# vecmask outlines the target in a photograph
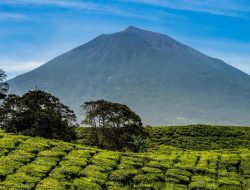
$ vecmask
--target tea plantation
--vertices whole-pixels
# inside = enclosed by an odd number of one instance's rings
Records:
[[[73,190],[97,190],[101,189],[114,190],[128,190],[132,189],[151,190],[157,189],[168,190],[192,190],[199,189],[210,190],[214,189],[227,190],[250,189],[250,154],[248,134],[247,130],[232,128],[230,135],[230,130],[218,127],[199,130],[200,127],[195,126],[191,127],[184,127],[148,128],[150,134],[150,138],[153,148],[144,153],[116,152],[97,149],[77,144],[68,143],[60,141],[29,137],[18,135],[12,135],[0,130],[0,189],[41,190],[62,190],[66,189]],[[229,139],[232,144],[235,139],[234,148],[227,146]],[[202,142],[202,136],[207,137]]]
[[[235,127],[221,126],[199,125],[190,125],[192,126],[170,127],[146,127],[147,132],[148,131],[151,142],[151,146],[156,148],[160,145],[168,145],[176,147],[194,150],[213,150],[218,149],[241,148],[250,148],[250,127]]]

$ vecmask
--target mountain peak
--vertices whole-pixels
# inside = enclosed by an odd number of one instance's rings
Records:
[[[128,27],[123,31],[133,31],[131,32],[138,31],[146,31],[144,30],[134,26],[130,26]]]
[[[106,35],[102,35],[81,46],[78,47],[50,61],[35,70],[23,75],[9,81],[11,93],[22,94],[32,89],[36,86],[57,96],[67,105],[71,106],[76,112],[80,114],[79,103],[87,101],[101,99],[105,99],[126,104],[140,114],[143,121],[148,124],[155,125],[176,125],[198,123],[218,124],[229,125],[250,125],[250,119],[249,115],[250,109],[250,77],[234,68],[219,60],[207,56],[191,48],[180,43],[167,35],[146,30],[131,26],[124,30]]]

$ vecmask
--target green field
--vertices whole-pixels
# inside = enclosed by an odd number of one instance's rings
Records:
[[[35,138],[18,135],[12,135],[0,130],[0,189],[18,189],[22,190],[29,189],[37,189],[42,190],[53,189],[57,190],[64,189],[81,189],[92,190],[105,189],[112,190],[135,189],[158,189],[169,190],[220,189],[225,190],[250,189],[250,149],[249,128],[198,126],[190,126],[188,127],[164,127],[147,128],[149,133],[152,147],[149,151],[144,153],[116,152],[97,149],[86,146],[41,138]],[[82,143],[84,140],[83,136],[77,141]],[[88,129],[79,129],[78,134],[82,134],[82,130]]]

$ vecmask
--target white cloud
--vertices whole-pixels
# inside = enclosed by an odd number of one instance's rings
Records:
[[[250,6],[246,5],[235,0],[222,0],[218,1],[204,0],[180,0],[176,1],[170,0],[121,0],[119,1],[126,2],[130,2],[147,4],[162,7],[170,8],[174,9],[192,11],[209,13],[210,14],[229,16],[238,17],[245,17],[247,16],[243,13],[249,13],[250,11]]]
[[[10,0],[1,0],[0,4],[20,5],[54,5],[64,7],[80,7],[91,6],[96,5],[93,3],[83,2],[71,0],[70,1],[66,0]]]
[[[63,8],[80,10],[84,11],[88,11],[98,13],[108,13],[120,16],[136,18],[143,19],[148,19],[153,20],[160,19],[155,15],[144,13],[144,14],[132,11],[122,9],[117,6],[110,4],[104,5],[106,4],[100,4],[89,1],[85,1],[65,0],[10,0],[12,1],[6,0],[1,0],[0,5],[3,4],[13,5],[30,6],[54,6]]]
[[[1,61],[1,65],[0,67],[5,71],[7,72],[5,73],[22,73],[30,71],[42,65],[43,64],[45,63],[42,61],[24,62],[9,62]]]
[[[13,13],[5,12],[0,12],[0,20],[7,20],[5,19],[11,20],[9,19],[14,20],[27,20],[28,18],[26,15]]]

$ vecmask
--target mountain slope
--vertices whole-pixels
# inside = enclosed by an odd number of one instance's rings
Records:
[[[121,32],[107,35],[101,35],[89,42],[53,59],[44,65],[30,72],[9,81],[11,86],[11,91],[17,93],[23,93],[28,90],[33,89],[37,86],[40,89],[48,91],[59,97],[67,104],[74,108],[79,115],[79,105],[85,101],[102,98],[127,104],[142,116],[144,123],[153,124],[174,124],[207,123],[243,125],[250,125],[250,77],[246,74],[228,65],[222,61],[214,58],[209,57],[195,50],[176,41],[168,36],[143,30],[135,27],[130,27]]]

